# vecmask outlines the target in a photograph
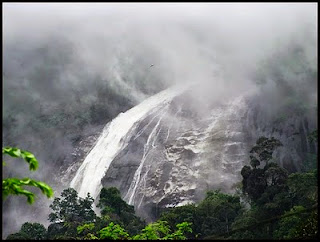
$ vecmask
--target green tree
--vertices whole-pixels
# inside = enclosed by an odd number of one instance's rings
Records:
[[[254,156],[250,156],[250,164],[255,170],[256,168],[256,167],[260,165],[260,161],[255,157]]]
[[[84,223],[83,225],[79,225],[77,228],[78,235],[82,236],[81,237],[77,239],[83,239],[87,240],[98,239],[98,238],[95,234],[94,229],[95,231],[95,223]]]
[[[194,204],[185,204],[187,205],[170,208],[166,211],[162,212],[159,220],[166,221],[168,222],[168,224],[172,230],[175,229],[176,224],[178,224],[184,222],[188,222],[193,224],[192,227],[194,231],[194,229],[196,218],[196,205]]]
[[[21,228],[21,232],[23,232],[29,235],[29,238],[35,240],[42,240],[46,238],[46,235],[47,231],[45,227],[42,224],[38,223],[32,223],[26,222],[28,223],[24,223]]]
[[[176,225],[177,229],[176,231],[171,234],[168,234],[165,238],[165,239],[174,240],[186,240],[187,238],[187,234],[191,234],[192,232],[192,227],[191,229],[192,223],[184,222],[183,222]]]
[[[251,200],[255,201],[259,199],[268,187],[274,186],[283,187],[284,184],[288,175],[286,170],[280,167],[275,163],[268,163],[272,158],[273,151],[278,147],[282,146],[281,142],[273,137],[269,139],[265,137],[260,137],[257,141],[255,146],[251,149],[250,154],[250,163],[253,168],[252,170],[249,166],[244,166],[241,171],[241,174],[243,178],[242,183],[242,187],[244,194],[247,194]],[[263,169],[259,168],[255,168],[262,162],[265,162],[265,165]]]
[[[301,224],[303,219],[305,219],[300,215],[302,214],[295,214],[295,215],[283,217],[279,222],[279,227],[278,229],[274,231],[274,238],[277,239],[293,239],[296,237],[297,227]],[[284,215],[290,215],[299,211],[303,211],[305,208],[301,206],[294,206],[294,207],[290,209],[290,211],[285,212]]]
[[[234,232],[230,237],[230,239],[259,239],[263,239],[264,235],[264,233],[261,229],[260,227],[255,226],[253,226],[259,222],[259,218],[257,215],[259,212],[257,208],[258,207],[252,207],[249,209],[243,210],[237,217],[233,222],[231,227],[232,231],[247,227],[251,227],[251,229],[247,229]]]
[[[263,136],[257,140],[256,144],[250,151],[250,158],[251,162],[250,163],[254,169],[257,165],[258,167],[263,161],[267,166],[268,162],[272,159],[272,154],[277,147],[283,146],[281,142],[273,137],[270,138],[270,139]]]
[[[318,200],[318,174],[317,170],[313,170],[309,172],[299,173],[293,173],[288,176],[287,184],[289,188],[290,197],[291,197],[293,206],[294,205],[308,207],[309,207],[315,204]]]
[[[169,226],[167,221],[158,220],[158,221],[149,224],[138,234],[136,235],[131,239],[136,240],[183,240],[187,239],[187,235],[188,233],[192,233],[192,229],[191,227],[192,223],[184,222],[180,223],[175,226],[177,231],[171,232],[170,226]]]
[[[90,222],[95,220],[96,216],[92,208],[92,203],[93,205],[94,199],[88,193],[86,198],[77,197],[79,196],[76,190],[72,188],[68,188],[63,190],[61,194],[61,198],[55,198],[53,202],[49,207],[54,211],[49,214],[49,221],[52,222],[76,222],[74,221],[81,222]]]
[[[242,207],[240,203],[240,197],[222,193],[219,190],[207,192],[207,195],[205,199],[199,203],[196,210],[197,218],[195,222],[198,226],[195,227],[195,233],[199,233],[202,236],[206,236],[214,234],[229,233],[231,225],[240,212]]]
[[[51,187],[44,182],[38,181],[28,178],[18,179],[20,178],[7,178],[2,180],[2,192],[3,200],[7,198],[8,195],[23,195],[27,197],[27,203],[32,204],[35,198],[35,194],[23,188],[25,186],[31,186],[39,188],[43,194],[49,198],[53,196],[53,191]],[[19,157],[24,159],[29,165],[29,170],[33,171],[37,170],[38,166],[38,162],[34,155],[27,151],[16,148],[10,147],[5,147],[2,149],[2,153],[8,155],[12,157]],[[6,165],[4,161],[2,165]]]
[[[48,228],[47,233],[48,239],[56,239],[60,238],[64,236],[66,236],[67,231],[67,227],[66,226],[65,227],[63,222],[57,222],[49,225]]]
[[[302,221],[306,221],[306,214],[293,214],[298,210],[313,206],[317,203],[317,171],[313,170],[309,172],[288,174],[286,170],[273,162],[267,162],[271,159],[273,150],[281,144],[274,139],[268,139],[264,137],[260,137],[251,152],[257,154],[253,157],[263,158],[259,161],[266,161],[264,168],[257,168],[252,156],[251,159],[252,170],[250,166],[244,166],[241,171],[243,189],[243,193],[249,197],[251,201],[251,206],[249,210],[244,212],[243,214],[236,218],[235,222],[232,226],[233,229],[238,229],[245,225],[249,226],[250,229],[240,230],[232,235],[231,238],[236,239],[242,239],[246,238],[253,239],[275,239],[302,238],[312,237],[318,231],[314,229],[316,222],[310,217],[311,222],[305,225],[309,231],[305,233],[301,230],[297,229],[302,227]],[[274,220],[267,223],[262,223],[257,227],[253,226],[261,221],[267,221],[270,219],[280,217],[284,216],[280,221]]]
[[[99,226],[103,225],[103,227],[111,221],[115,223],[119,224],[125,228],[130,234],[135,234],[139,232],[145,226],[145,222],[135,215],[134,207],[126,203],[121,197],[120,191],[114,187],[108,188],[102,188],[100,194],[100,198],[98,206],[101,210],[101,216],[107,216],[108,220],[104,222],[102,218],[99,222]]]
[[[298,226],[296,228],[295,239],[311,239],[316,240],[314,239],[319,239],[318,232],[318,211],[313,211],[307,219],[302,220],[302,223]]]
[[[100,239],[104,239],[119,240],[129,239],[129,235],[125,230],[124,228],[123,228],[119,225],[112,222],[107,226],[99,231]]]
[[[144,229],[142,229],[141,233],[133,237],[133,240],[157,240],[167,236],[171,231],[167,222],[165,221],[161,221],[161,220],[156,222],[148,224]]]
[[[6,240],[30,240],[28,236],[28,234],[20,232],[16,232],[18,233],[14,233],[7,236]]]
[[[30,240],[41,240],[46,239],[47,234],[47,230],[46,229],[42,224],[38,223],[33,223],[27,222],[22,225],[20,230],[18,233],[12,234],[7,237],[7,240],[19,239]]]
[[[93,222],[97,219],[92,207],[94,200],[88,193],[86,198],[78,197],[77,191],[72,188],[68,188],[63,190],[61,194],[61,198],[55,198],[53,202],[49,207],[54,211],[49,214],[49,221],[54,223],[49,225],[48,230],[48,239],[76,239],[77,235],[78,235],[77,228],[80,225],[87,222]]]
[[[89,233],[88,232],[93,230],[95,226],[94,223],[86,223],[82,225],[79,225],[77,228],[78,235],[79,234],[83,233],[85,234]]]
[[[98,205],[98,207],[102,209],[101,214],[107,214],[112,211],[113,212],[120,216],[122,212],[126,211],[130,212],[134,212],[134,210],[133,206],[129,205],[123,200],[122,200],[120,192],[116,187],[112,187],[108,188],[102,188],[101,192],[100,193],[100,199]]]
[[[252,201],[255,201],[261,197],[261,196],[264,192],[267,186],[267,182],[265,178],[265,173],[264,169],[259,168],[255,169],[252,169],[248,166],[244,166],[241,171],[242,177],[243,175],[242,185],[243,193],[249,197]]]

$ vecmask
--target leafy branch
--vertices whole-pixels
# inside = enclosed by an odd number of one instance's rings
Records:
[[[38,181],[28,178],[18,179],[20,178],[7,178],[2,180],[2,192],[3,200],[5,200],[8,195],[23,195],[27,197],[27,201],[30,205],[34,202],[35,194],[29,191],[24,189],[23,186],[33,186],[39,188],[43,194],[49,198],[53,196],[53,191],[51,187],[44,182]],[[18,158],[22,158],[29,164],[29,168],[32,172],[38,169],[38,162],[34,155],[27,151],[12,147],[3,147],[2,152],[4,154],[6,154],[12,157]],[[2,165],[5,165],[4,161]]]
[[[33,171],[37,170],[38,166],[38,162],[34,155],[31,153],[27,151],[12,147],[3,147],[2,152],[4,154],[10,155],[12,157],[17,157],[22,158],[29,164],[29,168],[32,172]]]

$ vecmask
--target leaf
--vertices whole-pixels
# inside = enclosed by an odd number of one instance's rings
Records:
[[[10,156],[14,157],[18,157],[23,158],[28,164],[29,162],[29,168],[32,172],[33,171],[37,170],[38,166],[38,162],[34,155],[31,153],[27,151],[18,149],[19,148],[9,147],[3,147],[2,152],[4,154],[10,155]]]
[[[3,150],[3,154],[7,154],[13,157],[20,157],[21,153],[21,150],[17,148],[9,147],[4,147]]]
[[[53,192],[52,188],[45,183],[33,180],[29,178],[20,179],[14,178],[8,178],[3,180],[2,189],[3,200],[9,195],[25,195],[27,198],[28,203],[31,204],[35,201],[34,200],[35,195],[31,192],[24,189],[21,187],[26,185],[31,186],[38,187],[42,192],[44,194],[49,198],[53,196]]]
[[[34,155],[31,153],[27,151],[22,151],[21,153],[21,157],[25,159],[29,164],[29,169],[32,171],[36,170],[38,167],[38,162]]]
[[[33,193],[22,188],[22,186],[33,186],[39,188],[43,194],[44,194],[49,198],[53,196],[53,191],[51,187],[45,183],[40,181],[33,180],[29,178],[18,179],[16,178],[9,178],[3,179],[2,186],[2,190],[3,200],[7,198],[8,195],[23,195],[27,197],[27,202],[31,205],[34,201],[35,196]],[[9,156],[23,158],[29,165],[29,169],[34,172],[38,167],[38,162],[34,155],[27,151],[12,147],[3,147],[2,152],[4,154],[11,155]],[[3,160],[3,166],[5,166],[5,162]]]
[[[3,180],[2,192],[3,198],[4,200],[8,195],[12,194],[13,195],[23,195],[27,196],[27,200],[29,204],[32,204],[34,201],[34,195],[33,193],[26,190],[21,187],[23,184],[20,179],[14,178],[8,178]]]

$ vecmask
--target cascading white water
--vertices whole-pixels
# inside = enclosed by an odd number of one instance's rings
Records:
[[[113,186],[119,189],[125,201],[136,208],[137,215],[150,220],[154,219],[152,212],[154,207],[163,207],[180,206],[184,204],[198,202],[207,189],[221,189],[226,192],[233,191],[234,185],[241,180],[241,169],[248,161],[248,155],[250,148],[258,136],[272,133],[270,129],[263,133],[260,126],[254,124],[255,120],[248,101],[251,93],[226,99],[206,106],[202,99],[194,96],[192,92],[187,92],[182,95],[191,86],[186,86],[183,90],[178,87],[168,89],[156,95],[151,97],[135,107],[120,115],[107,124],[97,142],[84,161],[71,183],[71,187],[73,187],[79,192],[79,196],[84,197],[89,191],[92,197],[97,198],[102,186],[109,187]],[[204,110],[194,109],[204,106]],[[264,122],[258,120],[259,125]]]
[[[106,125],[96,144],[86,157],[70,184],[71,187],[77,190],[80,197],[85,197],[89,192],[93,199],[97,197],[102,187],[101,180],[108,169],[112,161],[116,156],[127,144],[133,134],[134,129],[137,122],[152,112],[155,112],[169,102],[176,96],[185,91],[190,86],[186,85],[183,87],[179,86],[175,86],[165,90],[145,100],[138,105],[125,112],[120,114],[114,119]]]
[[[127,200],[130,205],[132,205],[135,193],[138,185],[140,181],[141,172],[145,161],[149,152],[152,147],[154,147],[154,143],[157,137],[157,134],[159,134],[159,132],[157,132],[157,128],[158,128],[161,121],[165,112],[165,108],[162,112],[160,117],[157,123],[151,132],[149,136],[145,145],[144,146],[144,150],[142,159],[139,166],[134,175],[134,177],[129,189],[124,199]],[[145,176],[147,173],[146,171]],[[152,145],[151,143],[152,141]]]

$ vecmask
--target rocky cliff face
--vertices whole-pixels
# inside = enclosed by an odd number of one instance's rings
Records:
[[[274,151],[273,157],[279,164],[290,172],[302,171],[301,170],[308,158],[308,154],[317,154],[317,143],[308,141],[308,135],[317,128],[317,114],[316,109],[301,114],[289,115],[282,112],[278,117],[271,117],[265,114],[263,105],[256,101],[258,97],[252,97],[248,103],[250,108],[247,111],[247,119],[246,121],[249,128],[250,137],[252,137],[256,141],[259,136],[274,137],[282,142],[283,146]]]
[[[103,186],[114,186],[119,188],[126,201],[135,206],[138,214],[150,220],[154,219],[156,210],[160,208],[180,205],[200,201],[208,189],[221,189],[226,192],[231,190],[234,183],[239,181],[240,170],[248,158],[248,145],[251,141],[244,123],[246,106],[244,98],[240,97],[229,103],[223,104],[216,103],[210,112],[195,112],[189,100],[189,96],[185,94],[174,99],[155,114],[148,116],[139,123],[135,134],[131,138],[126,147],[115,157],[102,181]]]
[[[146,112],[133,122],[126,113],[122,115],[131,125],[127,126],[125,131],[120,129],[116,124],[109,123],[86,159],[88,165],[80,167],[72,183],[82,196],[91,189],[89,182],[84,182],[86,173],[96,176],[99,188],[115,186],[119,189],[124,199],[130,204],[134,205],[137,213],[148,221],[154,220],[158,212],[163,208],[197,202],[203,198],[208,189],[220,189],[225,192],[232,192],[241,178],[240,172],[243,166],[249,163],[249,150],[255,143],[259,136],[274,137],[280,140],[284,145],[273,154],[280,164],[291,172],[299,170],[308,152],[317,153],[316,146],[308,141],[307,135],[316,128],[316,119],[306,118],[313,116],[290,117],[277,123],[273,122],[265,116],[263,107],[250,95],[237,97],[230,101],[207,103],[200,99],[190,99],[190,93],[184,92],[172,96],[164,101],[159,100]],[[110,139],[111,126],[119,129],[117,135]],[[91,169],[88,160],[90,155],[101,163],[94,165],[91,161]],[[98,190],[96,186],[92,191],[95,198]],[[120,115],[117,122],[122,123]],[[116,146],[110,151],[112,145]]]

